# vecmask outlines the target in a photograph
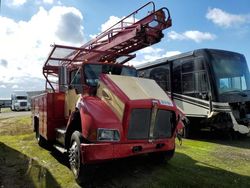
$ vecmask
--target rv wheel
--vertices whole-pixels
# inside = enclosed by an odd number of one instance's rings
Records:
[[[83,143],[83,138],[80,132],[78,131],[76,131],[72,134],[71,139],[69,151],[69,160],[70,166],[77,183],[81,184],[85,182],[87,179],[87,174],[90,174],[88,173],[87,172],[87,168],[86,164],[83,164],[82,160],[81,162],[82,155],[81,157],[80,144]]]

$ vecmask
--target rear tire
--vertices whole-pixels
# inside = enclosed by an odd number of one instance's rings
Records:
[[[78,184],[82,184],[88,180],[87,174],[90,174],[88,172],[86,164],[82,163],[84,162],[82,160],[81,162],[82,156],[80,148],[81,143],[83,143],[83,138],[80,132],[78,131],[74,131],[71,137],[70,145],[69,150],[69,160],[71,171],[72,171],[76,181],[77,181]]]
[[[47,142],[45,138],[41,136],[39,131],[39,127],[37,127],[35,131],[35,135],[38,145],[45,148],[46,146],[47,148]]]

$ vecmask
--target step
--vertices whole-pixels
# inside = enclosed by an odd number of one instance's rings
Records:
[[[62,145],[66,144],[63,142],[65,141],[66,127],[62,127],[64,128],[57,128],[55,129],[56,133],[56,141]]]
[[[53,147],[60,152],[64,154],[65,153],[67,153],[67,151],[63,146],[56,144],[54,144]]]
[[[64,128],[57,128],[55,129],[57,133],[61,134],[65,134],[66,132],[66,127],[62,127]]]

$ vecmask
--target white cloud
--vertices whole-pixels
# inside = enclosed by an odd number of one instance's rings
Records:
[[[102,32],[108,29],[121,20],[121,18],[114,16],[110,16],[108,20],[109,21],[107,21],[103,24],[101,26],[101,32]],[[121,26],[119,25],[117,25],[116,28]]]
[[[92,39],[98,36],[96,35],[98,34],[91,34],[88,36]]]
[[[179,51],[165,51],[164,49],[158,48],[156,48],[151,46],[140,50],[136,53],[137,57],[129,62],[128,64],[130,65],[134,65],[134,66],[145,63],[149,62],[154,61],[161,58],[168,57],[182,53]]]
[[[167,51],[164,56],[165,57],[169,57],[177,55],[181,53],[180,51]]]
[[[155,48],[151,46],[145,48],[141,50],[140,49],[140,53],[146,54],[150,54],[155,53],[153,54],[161,52],[164,50],[160,48]]]
[[[123,18],[121,18],[114,16],[110,16],[108,20],[104,23],[102,24],[100,29],[100,33],[96,34],[91,34],[88,36],[92,39],[95,38],[101,33],[105,31],[121,20]],[[115,28],[119,28],[120,26],[120,24],[119,24],[114,27]],[[105,37],[101,40],[105,40],[108,38],[106,37]]]
[[[2,2],[4,1],[5,3],[8,7],[12,7],[14,8],[22,6],[29,1],[30,2],[31,2],[34,0],[30,1],[32,0],[2,0]],[[53,5],[51,4],[58,3],[56,4],[61,5],[61,1],[57,0],[36,0],[35,3],[35,4],[39,5],[44,4],[48,4]]]
[[[0,88],[6,88],[6,86],[4,85],[0,85]]]
[[[183,33],[178,33],[174,31],[171,31],[167,33],[168,38],[172,40],[192,40],[196,42],[197,43],[199,43],[205,40],[214,40],[216,37],[217,36],[208,32],[192,31],[192,30],[190,31],[186,31]]]
[[[108,29],[113,26],[114,26],[113,29],[116,28],[120,28],[125,26],[129,26],[135,22],[139,20],[137,19],[132,17],[132,16],[125,19],[121,25],[121,23],[116,25],[114,25],[124,18],[125,17],[120,18],[115,16],[110,16],[108,20],[104,23],[101,26],[101,32],[102,32]]]
[[[43,3],[49,4],[53,4],[54,0],[43,0]]]
[[[224,27],[226,28],[240,25],[245,23],[250,22],[250,17],[249,15],[231,14],[224,11],[218,8],[212,8],[214,9],[209,8],[207,13],[206,16],[207,19],[210,20],[215,24],[219,26]]]
[[[21,6],[27,2],[27,0],[7,0],[6,3],[7,6],[12,7],[12,6],[16,7]]]
[[[152,61],[154,60],[162,57],[162,53],[164,50],[160,48],[156,48],[151,46],[146,48],[145,48],[141,50],[137,53],[138,55],[143,56],[143,61],[145,62]]]
[[[19,86],[15,84],[15,85],[12,86],[12,89],[16,89],[20,87]]]
[[[132,17],[132,16],[125,19],[124,19],[122,23],[117,23],[119,22],[125,17],[120,18],[115,16],[110,16],[108,20],[102,24],[100,28],[99,27],[100,32],[97,34],[91,34],[88,36],[92,39],[93,39],[101,35],[102,37],[100,38],[99,38],[98,42],[103,42],[107,40],[108,38],[107,32],[105,35],[103,35],[101,34],[105,34],[103,32],[112,28],[113,31],[112,36],[114,36],[120,31],[122,27],[129,26],[135,22],[139,20],[137,19]]]
[[[27,21],[16,21],[7,17],[0,16],[0,21],[1,25],[0,30],[0,41],[1,56],[0,67],[5,67],[0,69],[0,79],[3,83],[3,84],[11,82],[16,87],[22,85],[16,84],[20,80],[21,80],[25,77],[29,77],[33,79],[25,80],[29,83],[26,87],[32,87],[34,86],[33,82],[35,78],[43,78],[42,71],[42,67],[51,49],[50,45],[54,43],[58,44],[79,46],[83,44],[84,38],[84,32],[82,24],[83,20],[83,16],[79,10],[72,7],[56,6],[47,11],[42,7],[40,7],[39,11]]]
[[[186,37],[182,34],[180,34],[174,31],[171,31],[167,33],[168,38],[172,39],[173,40],[184,40],[185,38]]]

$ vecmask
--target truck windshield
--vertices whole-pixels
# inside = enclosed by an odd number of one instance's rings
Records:
[[[84,68],[86,83],[91,86],[97,86],[98,80],[99,82],[99,77],[101,73],[106,74],[121,75],[128,76],[132,76],[136,77],[137,76],[137,72],[135,68],[133,67],[122,66],[118,64],[86,64],[84,67]]]
[[[27,100],[27,96],[16,96],[16,99],[19,100]]]
[[[213,52],[211,53],[212,57],[212,64],[215,75],[215,76],[217,87],[219,94],[223,94],[235,92],[240,92],[245,91],[250,89],[250,80],[248,68],[246,61],[243,55],[237,54],[238,53],[222,52]]]

